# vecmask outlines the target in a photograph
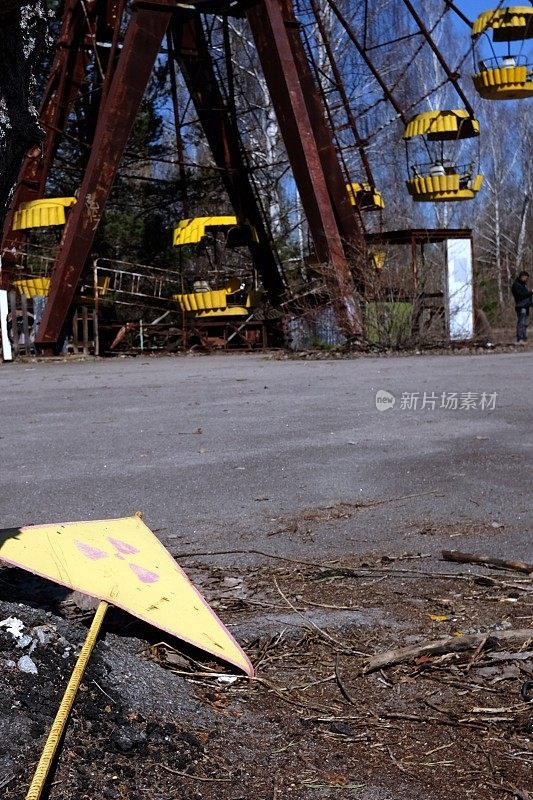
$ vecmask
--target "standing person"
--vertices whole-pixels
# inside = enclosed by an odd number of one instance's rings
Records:
[[[525,344],[527,340],[527,330],[529,314],[529,310],[533,303],[532,299],[533,293],[528,287],[529,273],[526,271],[521,271],[513,283],[511,289],[515,303],[515,307],[517,315],[517,342]]]

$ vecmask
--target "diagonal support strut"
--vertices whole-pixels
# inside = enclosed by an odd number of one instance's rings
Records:
[[[328,272],[328,282],[337,310],[341,326],[348,336],[361,335],[363,330],[360,304],[356,292],[342,237],[342,223],[335,210],[344,212],[325,165],[331,164],[332,152],[336,159],[332,142],[328,143],[317,129],[318,124],[316,106],[313,100],[305,95],[314,90],[311,76],[306,76],[303,63],[294,50],[289,29],[294,22],[289,9],[284,11],[281,0],[263,0],[247,10],[246,14],[253,35],[304,209],[319,260],[332,268]]]
[[[133,6],[132,15],[126,34],[123,47],[108,94],[100,113],[90,156],[76,203],[69,216],[64,232],[61,247],[54,267],[48,300],[36,340],[38,346],[52,348],[58,341],[84,267],[91,250],[95,235],[132,127],[172,14],[173,0],[159,0],[156,7]]]

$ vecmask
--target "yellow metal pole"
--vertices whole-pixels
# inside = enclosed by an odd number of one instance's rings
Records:
[[[39,800],[56,753],[60,741],[64,731],[78,691],[97,639],[108,607],[108,603],[101,601],[98,607],[77,661],[70,678],[37,766],[30,786],[26,796],[26,800]]]

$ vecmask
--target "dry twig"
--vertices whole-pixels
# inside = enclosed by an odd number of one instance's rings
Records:
[[[230,782],[234,779],[230,777],[216,778],[206,777],[194,775],[181,771],[176,770],[164,764],[159,764],[160,767],[166,771],[184,778],[189,779],[194,781],[207,782]]]
[[[425,643],[425,644],[393,649],[376,655],[370,658],[363,671],[366,674],[394,665],[411,661],[423,656],[433,656],[470,650],[477,647],[486,639],[486,645],[497,644],[504,642],[525,642],[533,639],[533,628],[516,630],[496,631],[490,633],[476,634],[459,637],[449,637]]]
[[[335,676],[337,683],[344,698],[352,705],[356,705],[356,703],[348,691],[340,677],[339,670],[339,654],[336,654],[335,665]]]
[[[283,592],[279,586],[275,577],[274,578],[274,583],[278,592],[290,608],[304,620],[306,624],[310,625],[314,629],[324,638],[342,648],[343,651],[360,655],[366,655],[366,654],[354,651],[342,642],[333,637],[305,616],[302,612],[297,609]]]
[[[443,550],[442,553],[443,560],[451,562],[462,563],[470,563],[482,565],[497,569],[503,569],[521,572],[527,574],[533,573],[533,565],[522,561],[499,559],[484,555],[468,553],[455,550]]]

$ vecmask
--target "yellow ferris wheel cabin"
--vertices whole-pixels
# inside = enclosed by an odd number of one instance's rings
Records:
[[[66,220],[66,209],[72,206],[76,203],[76,197],[56,197],[54,198],[47,198],[26,202],[21,204],[14,214],[12,230],[19,230],[64,225]]]
[[[259,241],[256,229],[248,223],[239,226],[237,216],[223,215],[219,216],[200,217],[181,220],[173,231],[173,246],[179,246],[197,244],[203,239],[208,232],[214,233],[221,231],[227,231],[227,246],[231,247],[243,244],[257,243]]]
[[[367,182],[360,183],[355,182],[346,184],[346,188],[351,205],[358,208],[362,211],[374,211],[383,209],[385,205],[381,192],[374,186]]]
[[[533,96],[533,69],[522,49],[526,40],[533,38],[533,6],[511,6],[486,11],[479,15],[472,27],[472,37],[475,43],[483,34],[487,37],[492,53],[492,57],[480,59],[478,63],[478,70],[472,77],[477,92],[482,98],[492,100],[521,99]],[[506,42],[508,45],[506,54],[497,54],[491,42]]]
[[[413,117],[406,126],[403,137],[406,142],[419,139],[423,145],[420,149],[430,161],[413,163],[408,159],[411,174],[406,183],[409,194],[418,202],[444,202],[468,200],[473,199],[482,186],[483,176],[475,173],[475,163],[459,164],[458,159],[457,147],[461,140],[477,137],[480,131],[479,122],[468,114],[464,109],[426,111]]]
[[[464,109],[454,109],[452,110],[436,110],[418,114],[411,119],[404,130],[403,139],[408,140],[418,136],[425,136],[428,140],[437,141],[454,141],[478,136],[480,132],[479,122],[475,119]]]

